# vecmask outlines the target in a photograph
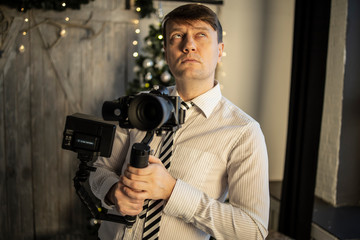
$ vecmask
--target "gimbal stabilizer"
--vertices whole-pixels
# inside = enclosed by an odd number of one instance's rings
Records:
[[[108,121],[117,121],[120,127],[125,128],[135,128],[148,132],[141,142],[133,144],[131,151],[130,161],[130,165],[137,168],[142,168],[147,167],[150,150],[149,145],[153,138],[154,134],[160,135],[164,132],[174,132],[185,122],[185,111],[181,107],[181,100],[179,96],[169,96],[169,90],[165,87],[158,86],[148,93],[144,93],[133,96],[122,97],[116,100],[104,102],[102,109],[103,118]],[[112,150],[115,133],[116,129],[116,125],[85,114],[76,113],[67,117],[64,133],[62,147],[64,149],[71,150],[78,153],[78,158],[80,162],[79,168],[73,180],[76,191],[81,200],[87,207],[95,219],[116,222],[126,224],[129,228],[136,222],[136,216],[123,216],[108,214],[106,210],[96,206],[82,185],[83,182],[87,181],[91,171],[96,171],[96,167],[88,166],[87,163],[91,162],[99,156],[110,157]]]
[[[80,161],[79,167],[73,180],[76,192],[83,204],[87,207],[91,214],[95,219],[120,223],[124,224],[128,227],[132,227],[136,220],[136,216],[121,216],[107,213],[107,210],[97,206],[83,186],[82,183],[86,182],[90,174],[90,171],[96,171],[96,168],[92,166],[88,166],[88,163],[92,162],[99,156],[110,157],[111,155],[116,128],[116,125],[97,119],[93,116],[77,113],[66,117],[67,118],[63,135],[62,149],[71,150],[78,153],[78,158]],[[150,152],[150,148],[149,145],[152,140],[155,131],[148,131],[142,142],[133,144],[131,151],[130,165],[137,168],[143,168],[147,166]]]

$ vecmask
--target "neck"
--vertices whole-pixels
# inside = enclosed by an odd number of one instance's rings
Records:
[[[188,101],[193,99],[197,97],[206,92],[215,86],[215,82],[214,81],[200,82],[191,81],[187,82],[181,81],[176,81],[176,85],[177,91],[179,95],[183,101]]]

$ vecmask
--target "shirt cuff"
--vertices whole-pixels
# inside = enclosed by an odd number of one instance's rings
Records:
[[[164,212],[165,214],[180,218],[186,222],[190,222],[193,217],[200,202],[202,196],[202,192],[192,186],[181,180],[177,179],[176,183],[171,195],[164,208]]]
[[[114,176],[111,176],[107,178],[102,185],[100,192],[101,198],[101,200],[100,198],[103,207],[110,210],[110,209],[114,209],[115,206],[113,205],[109,205],[107,201],[105,201],[106,196],[112,186],[119,181],[119,178]]]

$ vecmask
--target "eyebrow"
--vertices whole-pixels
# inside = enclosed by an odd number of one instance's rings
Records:
[[[196,30],[209,31],[210,29],[211,28],[203,27],[191,27]],[[172,29],[168,32],[170,33],[178,31],[181,31],[185,28],[180,27],[176,27]]]

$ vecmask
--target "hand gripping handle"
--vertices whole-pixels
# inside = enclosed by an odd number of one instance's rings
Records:
[[[147,144],[143,143],[134,143],[131,150],[130,163],[131,166],[137,168],[144,168],[148,166],[148,161],[150,152],[150,148]],[[133,223],[136,221],[136,216],[130,216],[126,215],[125,218],[128,222]]]

